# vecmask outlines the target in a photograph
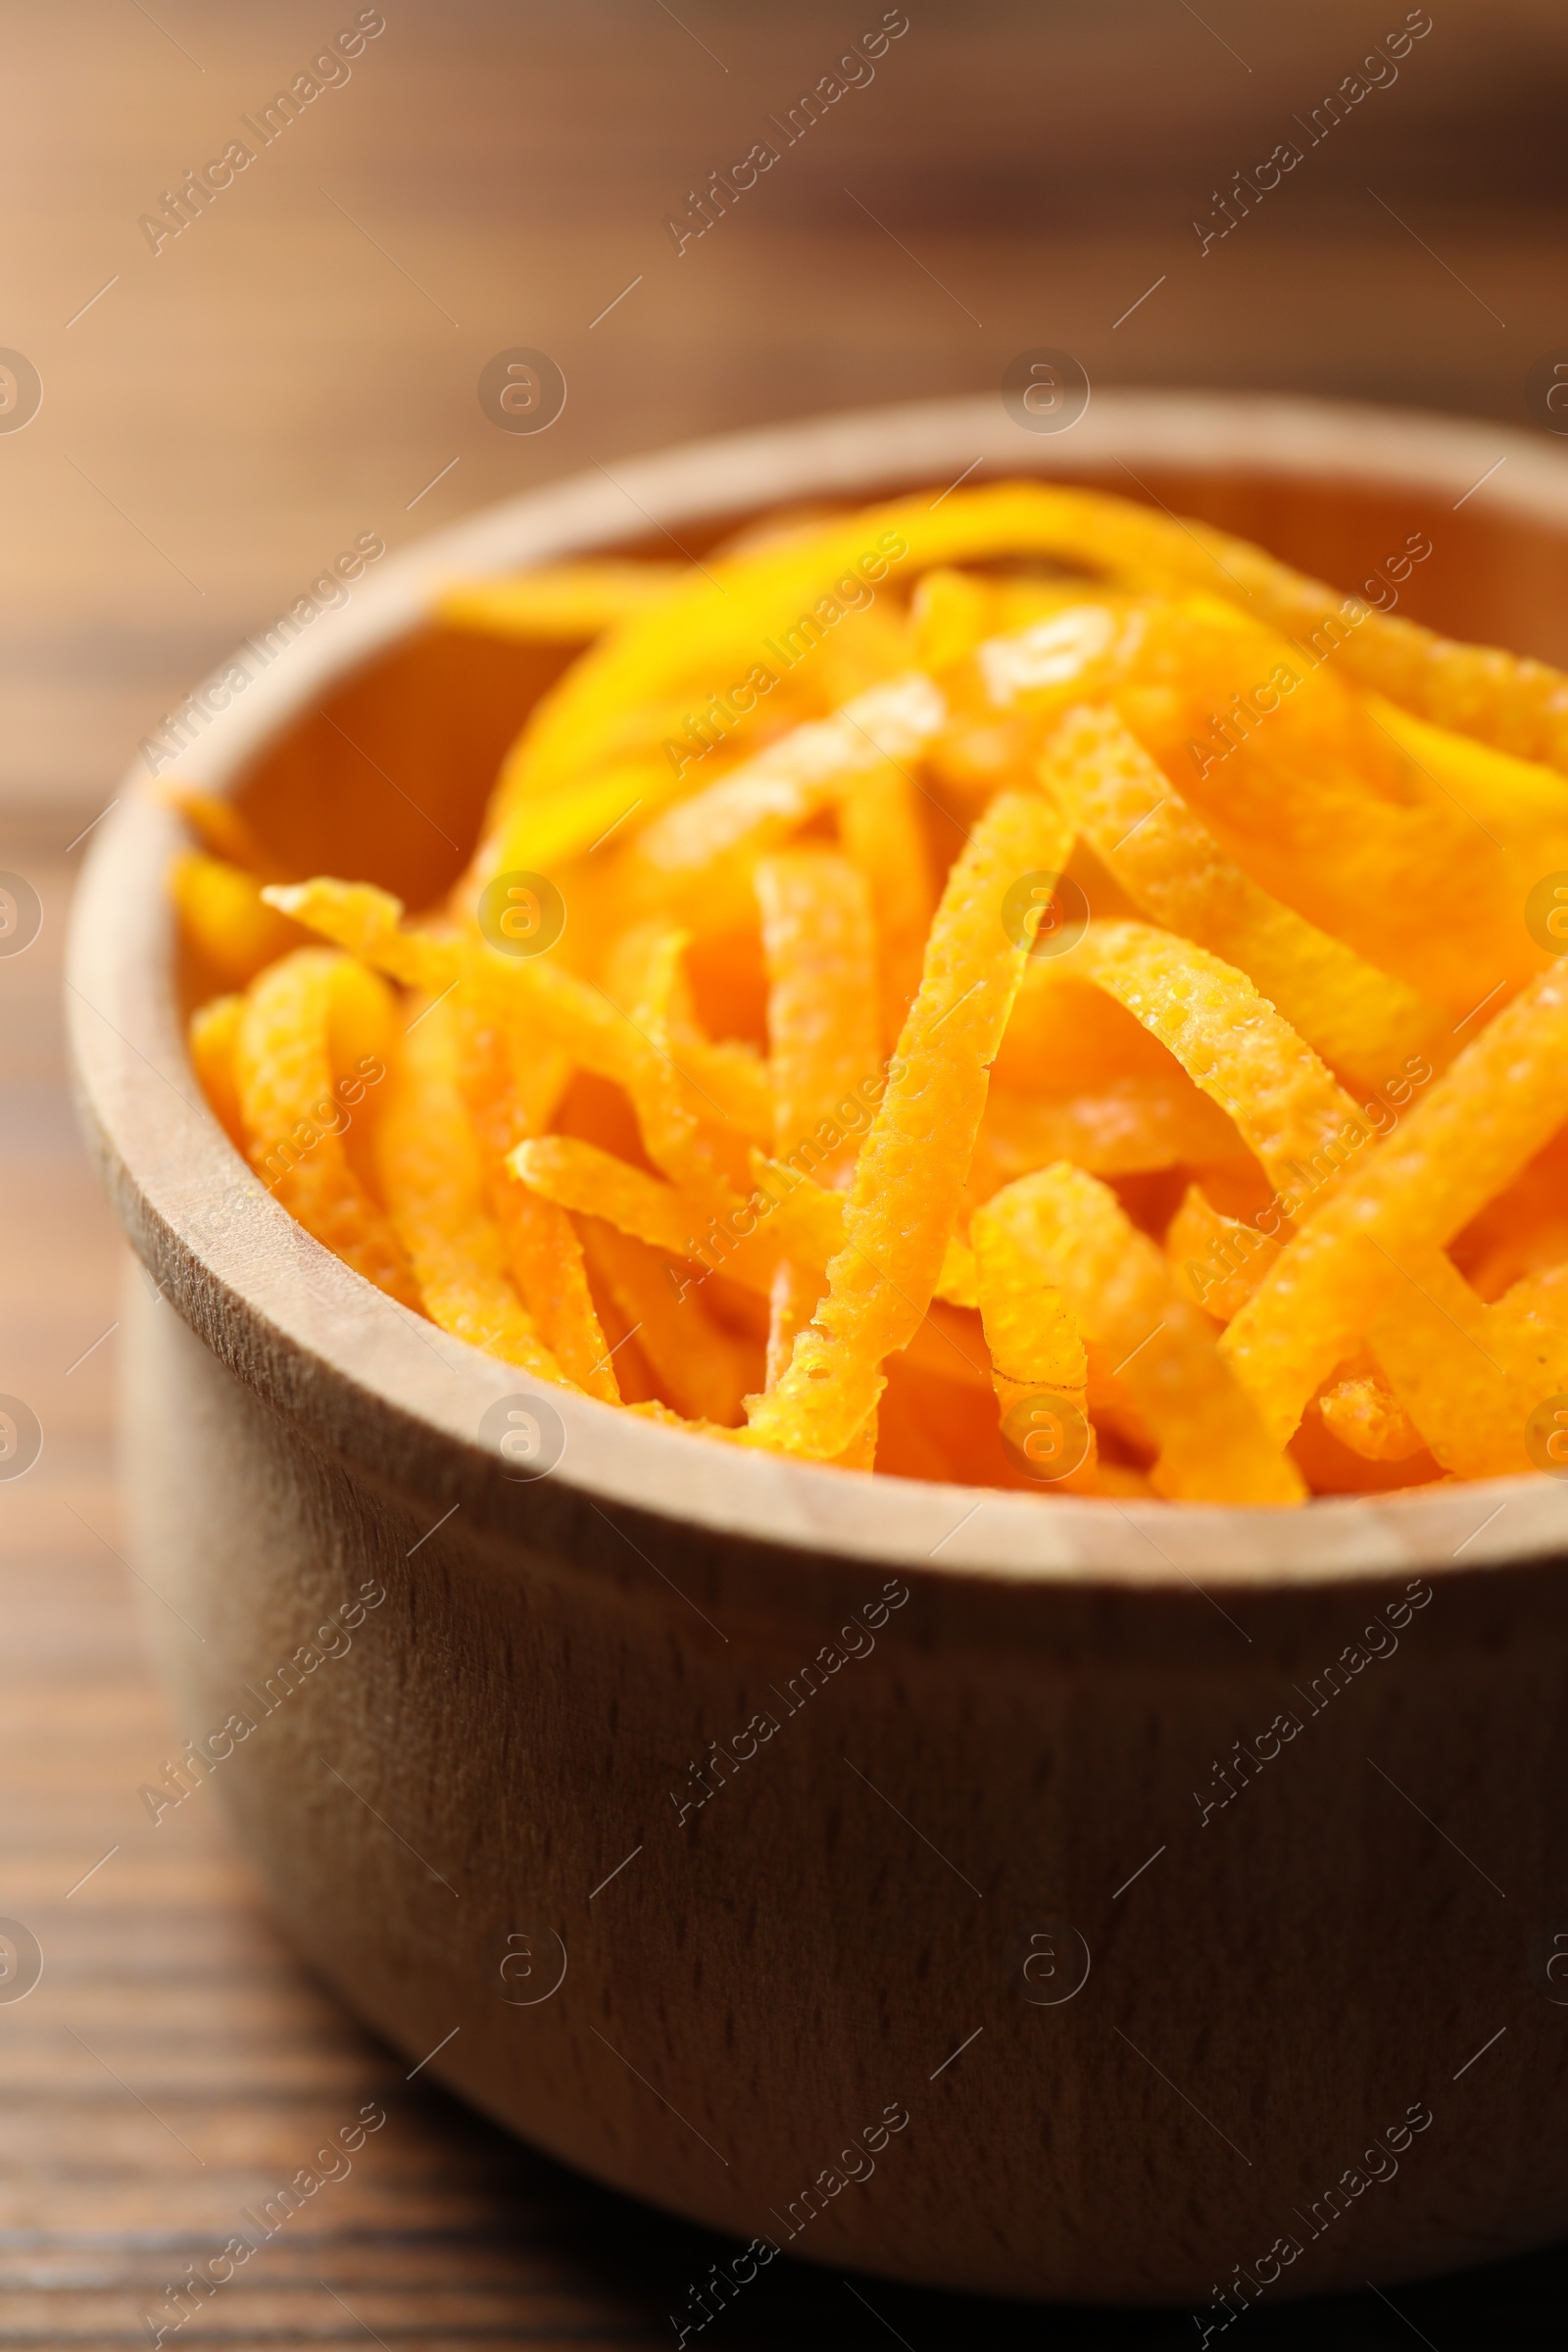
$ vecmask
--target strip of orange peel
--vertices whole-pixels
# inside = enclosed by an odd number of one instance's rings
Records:
[[[1061,1444],[1061,1398],[1081,1417],[1085,1447],[1080,1459],[1066,1462],[1061,1475],[1051,1482],[1063,1491],[1088,1494],[1096,1491],[1097,1436],[1088,1421],[1086,1350],[1077,1321],[1038,1250],[1039,1227],[1027,1180],[1003,1189],[975,1212],[971,1225],[979,1304],[1004,1440],[1019,1428],[1019,1408],[1049,1404],[1054,1419],[1048,1425],[1051,1438]],[[1032,1463],[1037,1458],[1039,1432],[1032,1430],[1013,1441]]]
[[[1154,1491],[1170,1499],[1290,1506],[1305,1499],[1304,1483],[1223,1360],[1212,1321],[1180,1293],[1160,1248],[1132,1224],[1109,1188],[1086,1172],[1062,1163],[1025,1178],[1008,1190],[1014,1218],[1029,1217],[1031,1261],[1060,1290],[1089,1342],[1102,1351],[1113,1381],[1159,1447],[1151,1478]]]
[[[233,1068],[252,1166],[308,1232],[390,1296],[415,1308],[421,1303],[404,1250],[382,1210],[370,1197],[350,1163],[344,1141],[349,1112],[335,1090],[331,1052],[334,991],[345,968],[358,975],[352,985],[385,989],[368,972],[334,951],[305,947],[273,963],[251,984],[233,1048]]]
[[[463,980],[467,956],[484,956],[489,979],[517,1022],[532,1023],[579,1066],[629,1088],[642,1072],[649,1044],[630,1017],[600,989],[545,955],[522,958],[497,955],[475,939],[403,928],[403,902],[373,886],[318,877],[299,885],[270,888],[262,895],[305,926],[345,947],[386,975],[438,996]],[[772,1099],[767,1070],[753,1049],[732,1041],[682,1040],[674,1050],[678,1066],[724,1119],[755,1143],[766,1142],[772,1134]]]
[[[1298,1232],[1231,1322],[1221,1346],[1282,1444],[1293,1433],[1308,1401],[1408,1279],[1400,1265],[1406,1253],[1444,1248],[1510,1182],[1564,1124],[1563,1069],[1568,1059],[1568,975],[1560,964],[1544,973],[1508,1004],[1406,1111],[1399,1126],[1375,1148]]]
[[[450,1003],[432,1003],[413,1019],[394,1063],[376,1131],[376,1169],[394,1228],[412,1265],[429,1317],[453,1335],[554,1385],[571,1386],[507,1276],[502,1235],[484,1203],[481,1155],[459,1086],[459,1032]]]
[[[1225,1110],[1285,1200],[1326,1195],[1338,1182],[1350,1156],[1374,1133],[1351,1098],[1245,974],[1185,939],[1143,923],[1093,922],[1072,954],[1072,972],[1103,988],[1170,1050],[1198,1086]]]
[[[1011,886],[1043,872],[1059,872],[1070,845],[1070,826],[1040,795],[1008,791],[992,802],[952,869],[929,936],[922,979],[860,1157],[845,1209],[845,1247],[828,1267],[828,1293],[797,1338],[788,1367],[772,1391],[748,1400],[750,1439],[784,1451],[824,1460],[843,1453],[875,1406],[885,1384],[882,1362],[908,1344],[927,1312],[961,1198],[995,1055],[1033,938],[1027,925],[1004,919]]]
[[[1112,710],[1080,708],[1071,713],[1049,745],[1041,770],[1116,880],[1152,920],[1237,966],[1324,1058],[1367,1086],[1379,1086],[1411,1055],[1437,1053],[1447,1044],[1447,1024],[1419,995],[1272,897],[1225,858],[1213,837]]]

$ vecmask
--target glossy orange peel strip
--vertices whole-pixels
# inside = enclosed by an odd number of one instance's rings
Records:
[[[1002,793],[979,820],[951,871],[928,940],[922,980],[856,1171],[845,1211],[845,1247],[828,1267],[828,1291],[811,1322],[798,1333],[789,1365],[773,1390],[747,1402],[753,1440],[824,1460],[842,1452],[881,1396],[884,1358],[908,1344],[930,1305],[962,1193],[985,1100],[991,1067],[1032,940],[1027,928],[1004,919],[1009,890],[1032,874],[1061,869],[1071,838],[1065,820],[1036,793]]]

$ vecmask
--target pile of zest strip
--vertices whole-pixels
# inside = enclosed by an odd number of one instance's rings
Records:
[[[1568,1465],[1568,679],[1540,663],[1455,642],[1291,571],[1252,546],[1105,495],[1011,483],[760,526],[694,565],[600,560],[450,588],[438,623],[573,657],[519,725],[463,882],[416,915],[370,882],[292,873],[228,804],[166,781],[198,841],[172,879],[200,994],[189,1048],[212,1107],[253,1169],[308,1231],[403,1305],[533,1377],[722,1442],[866,1472],[1072,1494],[1268,1505]]]

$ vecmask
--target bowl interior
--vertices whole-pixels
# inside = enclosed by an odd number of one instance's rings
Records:
[[[373,880],[418,909],[440,901],[467,862],[502,757],[526,713],[574,659],[571,649],[517,646],[426,624],[363,662],[287,724],[234,783],[235,798],[261,839],[292,867]],[[1256,466],[1141,465],[1135,474],[1113,463],[1067,473],[1071,481],[1205,521],[1255,541],[1291,564],[1348,593],[1359,592],[1414,530],[1426,533],[1433,552],[1399,586],[1398,611],[1432,628],[1568,666],[1568,533],[1561,521],[1472,502],[1454,513],[1446,485],[1391,485],[1353,475],[1305,479]],[[679,530],[680,550],[699,559],[758,518],[756,507],[701,516]],[[915,493],[933,477],[894,473],[867,480],[862,499],[813,500],[816,510]],[[663,533],[642,531],[595,552],[668,562],[673,550]]]
[[[517,502],[392,564],[340,633],[288,651],[235,724],[215,724],[180,770],[234,797],[262,840],[288,867],[373,879],[418,909],[440,899],[468,859],[500,760],[525,712],[571,658],[434,626],[432,599],[447,579],[579,552],[699,557],[778,505],[847,506],[953,480],[984,445],[991,478],[1029,471],[1111,491],[1232,529],[1348,592],[1362,592],[1415,531],[1433,550],[1399,587],[1399,611],[1447,632],[1568,662],[1568,465],[1516,436],[1504,484],[1471,492],[1508,437],[1487,429],[1285,402],[1126,395],[1096,405],[1097,429],[1051,441],[999,428],[991,403],[958,403],[747,436],[621,469],[640,528],[599,482]],[[202,1197],[254,1184],[193,1092],[179,1015],[209,977],[174,968],[162,880],[176,831],[139,790],[99,846],[74,931],[75,1051],[84,1105],[133,1238],[218,1349],[265,1390],[271,1344],[306,1361],[339,1444],[449,1492],[476,1480],[502,1524],[515,1523],[519,1497],[475,1451],[478,1418],[522,1378],[452,1342],[436,1379],[408,1316],[327,1256],[263,1196],[234,1232],[202,1226]],[[1158,1503],[1126,1506],[846,1474],[711,1446],[570,1397],[564,1488],[724,1535],[962,1575],[1084,1574],[1161,1583],[1200,1562],[1209,1574],[1269,1578],[1367,1574],[1409,1559],[1442,1564],[1505,1496],[1500,1525],[1466,1554],[1469,1565],[1562,1547],[1568,1496],[1552,1480],[1518,1479],[1386,1497],[1329,1497],[1289,1515]],[[159,1072],[193,1112],[175,1140]],[[298,1409],[298,1362],[277,1393]]]

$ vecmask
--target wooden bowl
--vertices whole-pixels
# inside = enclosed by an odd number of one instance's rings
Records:
[[[1297,1515],[1059,1499],[847,1474],[723,1448],[531,1384],[391,1303],[306,1236],[246,1170],[204,1106],[184,1053],[165,874],[179,830],[137,775],[101,830],[75,914],[69,1003],[86,1130],[150,1284],[134,1285],[126,1428],[137,1544],[198,1778],[215,1779],[290,1937],[353,2006],[425,2070],[558,2157],[683,2215],[816,2261],[958,2288],[1101,2301],[1280,2297],[1480,2261],[1552,2238],[1568,2218],[1568,1494],[1544,1476],[1382,1499],[1321,1500]],[[234,792],[287,853],[433,900],[466,856],[499,752],[550,663],[428,626],[440,581],[668,533],[696,555],[760,507],[952,481],[974,462],[1108,485],[1236,528],[1351,590],[1415,529],[1434,543],[1404,608],[1466,634],[1568,659],[1568,469],[1552,448],[1498,429],[1276,399],[1102,395],[1070,434],[1020,431],[991,400],[906,408],[710,442],[519,499],[377,568],[268,667],[252,646],[223,710],[189,722],[182,775]],[[518,1479],[492,1436],[514,1397],[565,1441],[552,1474]],[[771,2254],[739,2258],[728,2292]]]

